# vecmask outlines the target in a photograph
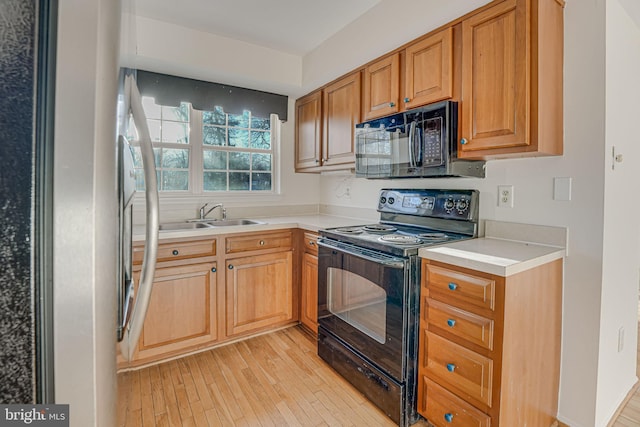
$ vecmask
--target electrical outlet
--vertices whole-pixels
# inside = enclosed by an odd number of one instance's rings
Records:
[[[514,208],[514,202],[513,198],[514,194],[514,187],[511,185],[498,185],[498,207],[503,207]]]

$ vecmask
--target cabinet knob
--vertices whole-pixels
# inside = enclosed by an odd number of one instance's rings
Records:
[[[235,267],[231,264],[229,264],[228,269],[231,270]]]
[[[175,256],[179,255],[179,251],[178,250],[174,250],[173,249],[172,254]]]
[[[309,243],[310,246],[314,246],[315,244],[316,243],[312,240],[310,240]]]
[[[407,103],[411,100],[410,99],[409,97],[405,97],[404,100],[405,103]]]
[[[454,372],[456,368],[456,365],[451,363],[447,363],[449,364],[446,364],[446,367],[449,372]]]
[[[322,161],[323,163],[327,161],[327,159],[326,158],[322,158]]]
[[[321,161],[319,159],[315,159],[315,163],[319,163]]]
[[[265,245],[265,241],[264,240],[260,240],[259,243],[260,246],[264,246]]]
[[[466,138],[462,138],[460,141],[461,145],[466,145],[468,142]]]
[[[447,423],[451,423],[452,422],[454,417],[452,413],[445,413],[444,416],[444,418]]]
[[[395,107],[395,103],[394,102],[390,102],[389,105],[389,107]]]
[[[215,273],[216,271],[217,273],[217,268],[216,267],[212,267],[211,270],[211,272]]]
[[[456,290],[458,286],[457,284],[453,282],[449,282],[448,284],[448,288],[453,291],[455,291]]]
[[[450,327],[454,327],[456,323],[457,322],[453,319],[448,319],[447,321],[447,325]]]

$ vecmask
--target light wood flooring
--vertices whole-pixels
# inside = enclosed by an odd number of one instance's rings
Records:
[[[394,426],[395,424],[317,356],[315,340],[297,326],[183,358],[135,371],[121,373],[118,377],[118,427],[145,426],[266,426]],[[426,427],[428,423],[421,421],[415,426]]]

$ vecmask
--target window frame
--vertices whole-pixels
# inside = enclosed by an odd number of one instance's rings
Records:
[[[204,145],[203,134],[203,111],[194,109],[188,102],[189,114],[189,121],[188,144],[152,141],[153,148],[176,148],[189,150],[189,165],[188,169],[189,183],[189,190],[158,191],[161,200],[200,200],[204,198],[223,199],[246,199],[250,198],[255,201],[272,199],[280,196],[280,156],[281,134],[281,122],[276,114],[271,114],[269,118],[270,124],[270,135],[271,149],[267,151],[248,147],[242,148]],[[224,148],[219,151],[231,152],[266,153],[271,153],[271,177],[272,183],[271,190],[237,190],[215,191],[204,191],[204,149],[215,150],[217,147]],[[144,192],[137,189],[135,198],[144,200]],[[130,142],[133,147],[139,147],[139,141],[135,139]],[[247,173],[253,173],[250,169]],[[256,171],[260,172],[270,172],[268,171]]]

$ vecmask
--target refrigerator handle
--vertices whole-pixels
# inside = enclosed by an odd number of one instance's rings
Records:
[[[146,198],[146,213],[145,248],[142,268],[138,290],[130,321],[126,330],[124,338],[120,343],[121,353],[127,361],[131,360],[141,334],[151,294],[155,272],[158,244],[159,214],[159,203],[154,155],[150,134],[139,91],[133,77],[129,74],[125,81],[125,94],[129,93],[130,99],[130,107],[134,122],[138,131],[144,171]]]

